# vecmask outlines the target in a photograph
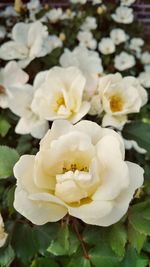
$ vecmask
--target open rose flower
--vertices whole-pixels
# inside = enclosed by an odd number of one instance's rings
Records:
[[[89,102],[83,100],[83,95],[85,87],[86,81],[85,77],[84,77],[79,69],[75,67],[64,68],[60,67],[55,67],[44,73],[45,77],[44,77],[43,81],[35,93],[31,106],[32,110],[41,117],[47,120],[52,121],[56,119],[66,119],[74,123],[75,123],[88,113],[90,106]]]
[[[139,112],[140,108],[147,102],[147,94],[146,90],[142,87],[137,79],[133,77],[129,76],[123,78],[120,73],[115,73],[117,74],[110,74],[105,76],[100,79],[99,84],[99,92],[101,96],[103,109],[106,113],[103,118],[103,126],[113,126],[117,128],[122,128],[122,126],[126,123],[127,119],[127,114]]]
[[[5,244],[8,234],[5,232],[4,227],[3,219],[0,213],[0,248]]]
[[[21,67],[24,68],[34,59],[37,57],[41,57],[47,55],[45,54],[49,53],[49,49],[47,44],[48,40],[48,34],[47,27],[43,25],[42,24],[41,22],[37,21],[33,23],[24,23],[22,22],[18,23],[13,27],[12,32],[12,40],[5,43],[0,47],[0,58],[6,60],[18,59]]]
[[[20,213],[35,224],[40,225],[50,222],[58,221],[68,213],[73,216],[78,218],[89,224],[104,226],[108,226],[120,220],[127,210],[136,189],[142,185],[143,181],[143,169],[136,164],[124,161],[124,147],[122,139],[114,130],[102,128],[94,122],[86,121],[82,121],[73,126],[68,121],[62,120],[54,122],[51,129],[41,141],[39,152],[35,155],[25,155],[21,157],[14,167],[14,174],[17,179],[17,187],[15,193],[14,207]]]

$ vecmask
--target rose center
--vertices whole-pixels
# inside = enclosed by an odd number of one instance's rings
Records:
[[[56,104],[54,110],[56,113],[60,107],[61,106],[65,106],[65,101],[63,96],[61,96],[56,100]]]
[[[110,97],[110,107],[113,113],[114,112],[118,112],[122,110],[123,109],[123,105],[124,103],[122,97],[119,95],[114,95]]]

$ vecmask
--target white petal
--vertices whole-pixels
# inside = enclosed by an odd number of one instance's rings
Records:
[[[0,48],[0,58],[4,59],[5,60],[19,59],[23,59],[27,57],[28,51],[28,49],[24,46],[13,41],[11,41],[4,43]]]
[[[109,114],[105,114],[102,120],[102,125],[103,127],[112,126],[116,128],[117,129],[122,130],[123,127],[127,121],[127,117],[126,115],[118,116],[113,116]]]
[[[29,28],[29,24],[24,23],[20,22],[21,23],[17,23],[13,28],[12,33],[12,37],[14,40],[14,41],[23,45],[27,46],[27,40]]]
[[[28,81],[29,77],[27,73],[23,71],[15,61],[12,61],[8,63],[5,67],[3,71],[4,79],[4,83],[5,81],[6,86],[13,86],[22,85],[26,83]]]
[[[87,114],[90,108],[90,103],[86,102],[83,102],[81,106],[81,107],[77,113],[74,114],[76,115],[71,116],[71,119],[69,119],[73,124],[77,122]]]

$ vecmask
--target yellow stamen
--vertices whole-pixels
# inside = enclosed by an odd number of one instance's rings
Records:
[[[112,112],[118,112],[122,110],[123,109],[123,105],[124,103],[122,97],[119,95],[114,95],[110,97],[110,107]]]

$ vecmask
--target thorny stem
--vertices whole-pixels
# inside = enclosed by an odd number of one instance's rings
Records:
[[[73,226],[79,241],[83,250],[84,257],[88,260],[89,260],[89,256],[84,243],[81,235],[80,234],[78,227],[78,223],[77,219],[73,218]]]

